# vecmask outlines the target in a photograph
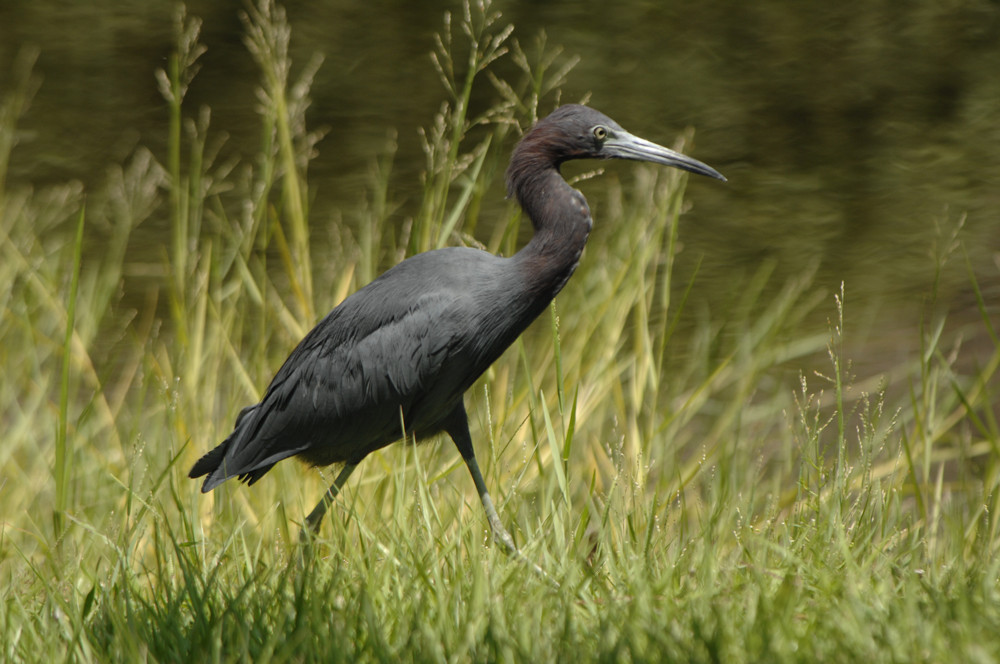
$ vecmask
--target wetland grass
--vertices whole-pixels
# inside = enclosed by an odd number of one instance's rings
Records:
[[[317,316],[401,257],[445,244],[472,243],[483,196],[496,194],[514,136],[554,103],[573,62],[540,41],[524,50],[487,2],[446,20],[434,54],[447,99],[423,134],[427,163],[423,197],[412,220],[395,218],[390,154],[379,156],[368,196],[351,215],[351,228],[311,228],[309,160],[321,137],[304,125],[312,64],[293,81],[283,10],[263,0],[246,11],[246,43],[261,72],[261,148],[249,160],[227,160],[205,109],[188,109],[182,97],[201,53],[198,21],[179,13],[177,51],[159,80],[170,111],[169,151],[163,161],[141,148],[125,163],[110,167],[105,188],[86,194],[75,184],[34,189],[0,186],[0,404],[3,525],[0,529],[0,657],[5,661],[727,661],[995,661],[1000,655],[996,395],[1000,345],[974,272],[968,276],[980,310],[973,363],[939,316],[913,332],[915,360],[871,379],[852,375],[843,331],[852,303],[817,286],[809,275],[775,286],[770,264],[750,275],[725,311],[702,310],[688,296],[699,274],[676,274],[673,259],[683,235],[684,174],[644,167],[601,181],[612,193],[595,215],[596,230],[577,273],[552,307],[475,386],[467,402],[478,454],[502,516],[523,551],[561,583],[559,591],[492,547],[474,488],[450,442],[393,446],[369,457],[332,509],[310,559],[297,555],[297,521],[332,478],[287,462],[250,489],[235,483],[206,496],[184,475],[194,458],[221,438]],[[136,280],[127,250],[139,225],[169,219],[172,239],[163,243],[163,279]],[[0,112],[0,175],[16,153],[17,124],[34,85],[28,57]],[[522,220],[512,205],[480,240],[489,251],[513,253]],[[481,85],[498,101],[486,111],[472,111],[471,91]],[[957,230],[939,260],[955,260],[962,235]]]

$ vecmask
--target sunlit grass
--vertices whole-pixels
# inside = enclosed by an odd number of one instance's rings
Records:
[[[502,170],[515,137],[558,102],[558,87],[574,63],[541,40],[524,49],[492,7],[473,6],[446,20],[432,60],[444,83],[443,105],[423,133],[427,162],[418,214],[400,228],[387,223],[394,209],[390,151],[376,157],[368,199],[326,238],[310,237],[308,163],[320,137],[304,126],[309,84],[318,61],[301,70],[288,59],[288,26],[280,8],[261,1],[245,17],[247,45],[261,72],[261,148],[242,162],[226,158],[207,109],[188,109],[183,100],[201,52],[198,20],[178,14],[176,53],[158,79],[170,112],[168,153],[161,159],[142,149],[109,171],[105,188],[85,196],[77,184],[33,190],[0,187],[0,399],[2,495],[0,641],[3,661],[565,660],[596,661],[989,661],[1000,658],[997,501],[999,429],[994,408],[1000,345],[974,271],[968,273],[982,321],[959,342],[943,317],[929,317],[907,342],[920,350],[913,362],[876,377],[853,375],[843,336],[852,303],[815,287],[809,273],[778,287],[767,262],[737,286],[725,311],[710,310],[688,296],[699,275],[675,273],[673,259],[683,237],[684,173],[634,164],[620,180],[608,174],[578,186],[610,191],[579,269],[555,304],[472,389],[467,400],[477,452],[503,519],[526,555],[560,583],[559,590],[489,544],[485,519],[467,471],[449,441],[393,446],[366,459],[326,518],[313,557],[300,555],[297,526],[333,477],[285,461],[251,489],[234,482],[204,496],[185,474],[192,461],[226,435],[240,407],[255,401],[280,362],[317,317],[390,265],[417,251],[464,243],[511,255],[524,220],[512,203],[488,232],[477,226],[482,197],[502,194]],[[170,220],[172,233],[161,249],[167,278],[124,300],[127,247],[142,222]],[[36,83],[26,56],[0,110],[0,181],[16,151],[17,126]],[[961,223],[945,235],[936,262],[961,260]],[[472,89],[490,90],[497,103],[477,116],[469,109]]]

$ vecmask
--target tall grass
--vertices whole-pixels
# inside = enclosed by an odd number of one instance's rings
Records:
[[[492,547],[471,480],[449,442],[390,447],[368,458],[341,495],[316,544],[320,556],[298,556],[296,526],[332,478],[285,462],[251,489],[234,483],[204,496],[184,474],[192,461],[222,437],[316,317],[405,255],[442,245],[469,244],[508,254],[516,250],[521,214],[511,204],[487,232],[479,220],[483,197],[502,195],[500,174],[515,136],[558,102],[560,85],[575,63],[541,39],[524,49],[490,3],[465,4],[460,15],[448,15],[432,55],[446,98],[422,134],[426,159],[423,196],[408,224],[393,226],[392,152],[377,157],[369,197],[327,250],[310,238],[308,163],[321,137],[305,126],[309,84],[319,59],[299,71],[289,57],[290,30],[282,7],[260,0],[245,13],[246,45],[260,72],[261,147],[250,159],[227,159],[207,109],[188,109],[184,97],[203,51],[198,20],[178,13],[176,52],[158,78],[170,115],[165,163],[141,148],[86,199],[76,183],[43,189],[9,188],[2,181],[33,86],[28,57],[0,112],[0,325],[3,525],[0,534],[3,661],[458,660],[711,661],[990,661],[1000,656],[997,536],[998,430],[994,406],[1000,346],[974,271],[968,276],[982,319],[961,337],[939,316],[912,332],[918,358],[872,380],[852,375],[844,329],[852,303],[815,287],[809,274],[773,289],[773,264],[746,276],[724,311],[712,311],[688,297],[699,273],[677,274],[673,258],[683,234],[684,173],[642,166],[583,186],[609,190],[578,273],[552,307],[471,390],[467,399],[477,450],[502,517],[527,555],[561,583],[559,591]],[[130,237],[146,220],[169,221],[172,234],[162,253],[166,276],[142,295],[124,265]],[[957,260],[961,224],[952,224],[937,261]],[[484,112],[471,110],[476,86],[489,86],[497,102]]]

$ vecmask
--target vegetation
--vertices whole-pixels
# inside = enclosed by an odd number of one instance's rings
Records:
[[[3,525],[0,529],[0,656],[5,661],[496,661],[995,661],[1000,655],[999,428],[994,407],[1000,344],[971,268],[968,279],[982,315],[962,346],[939,315],[912,333],[919,356],[870,380],[854,376],[842,345],[851,303],[815,288],[808,275],[775,288],[766,264],[740,288],[726,312],[699,310],[685,297],[698,274],[677,274],[672,263],[682,229],[684,174],[635,165],[621,182],[607,174],[599,185],[612,190],[578,272],[552,308],[474,387],[467,400],[479,456],[501,514],[527,556],[548,571],[558,588],[488,544],[487,527],[470,479],[450,442],[393,446],[367,458],[331,512],[311,557],[297,547],[297,524],[333,478],[286,461],[250,490],[233,482],[206,496],[185,474],[192,461],[227,433],[239,408],[254,401],[286,354],[322,312],[406,254],[463,242],[510,255],[524,221],[513,204],[490,228],[477,227],[482,197],[500,195],[505,160],[517,133],[553,106],[572,63],[541,41],[523,49],[486,1],[446,19],[433,56],[447,96],[423,135],[427,164],[417,213],[404,224],[395,223],[390,151],[376,159],[367,200],[333,228],[313,223],[308,163],[321,136],[304,124],[312,66],[293,79],[283,10],[262,0],[245,15],[246,43],[261,72],[261,147],[251,160],[227,160],[207,109],[188,109],[183,100],[202,53],[198,19],[178,14],[176,52],[158,79],[170,112],[168,155],[141,150],[109,172],[105,189],[87,195],[76,185],[8,189],[3,181],[35,83],[27,53],[0,110],[0,404]],[[144,227],[167,219],[172,232],[162,246],[162,267],[129,264],[129,246],[151,240]],[[961,257],[961,224],[951,224],[937,253],[939,266]],[[473,90],[489,91],[495,104],[473,111]],[[817,335],[817,314],[833,321]]]

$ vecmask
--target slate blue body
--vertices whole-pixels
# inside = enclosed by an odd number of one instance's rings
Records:
[[[559,165],[570,158],[614,158],[653,161],[725,180],[707,165],[634,136],[602,114],[585,106],[567,105],[556,110],[525,135],[515,149],[507,173],[508,194],[517,199],[536,230],[528,244],[509,259],[471,248],[446,248],[420,254],[403,261],[343,301],[308,333],[277,372],[260,403],[242,410],[231,435],[194,465],[190,477],[207,476],[201,489],[207,492],[233,476],[252,484],[280,460],[295,455],[317,466],[345,462],[345,470],[306,521],[314,529],[351,471],[368,454],[409,434],[422,439],[444,431],[452,437],[472,474],[495,536],[513,551],[513,541],[499,522],[476,462],[463,403],[463,394],[550,303],[574,272],[592,226],[590,210],[582,194],[568,185],[559,173]]]
[[[403,425],[420,439],[442,432],[444,418],[453,411],[471,385],[547,305],[545,298],[522,298],[523,289],[510,289],[511,282],[526,282],[519,275],[524,262],[520,255],[506,259],[472,248],[446,248],[416,255],[394,267],[346,299],[315,326],[298,345],[275,376],[261,402],[241,411],[233,433],[203,461],[214,466],[203,487],[206,492],[230,477],[239,476],[252,484],[278,461],[296,455],[315,465],[361,461],[366,455],[401,438]],[[510,312],[517,312],[520,325],[503,324]]]

